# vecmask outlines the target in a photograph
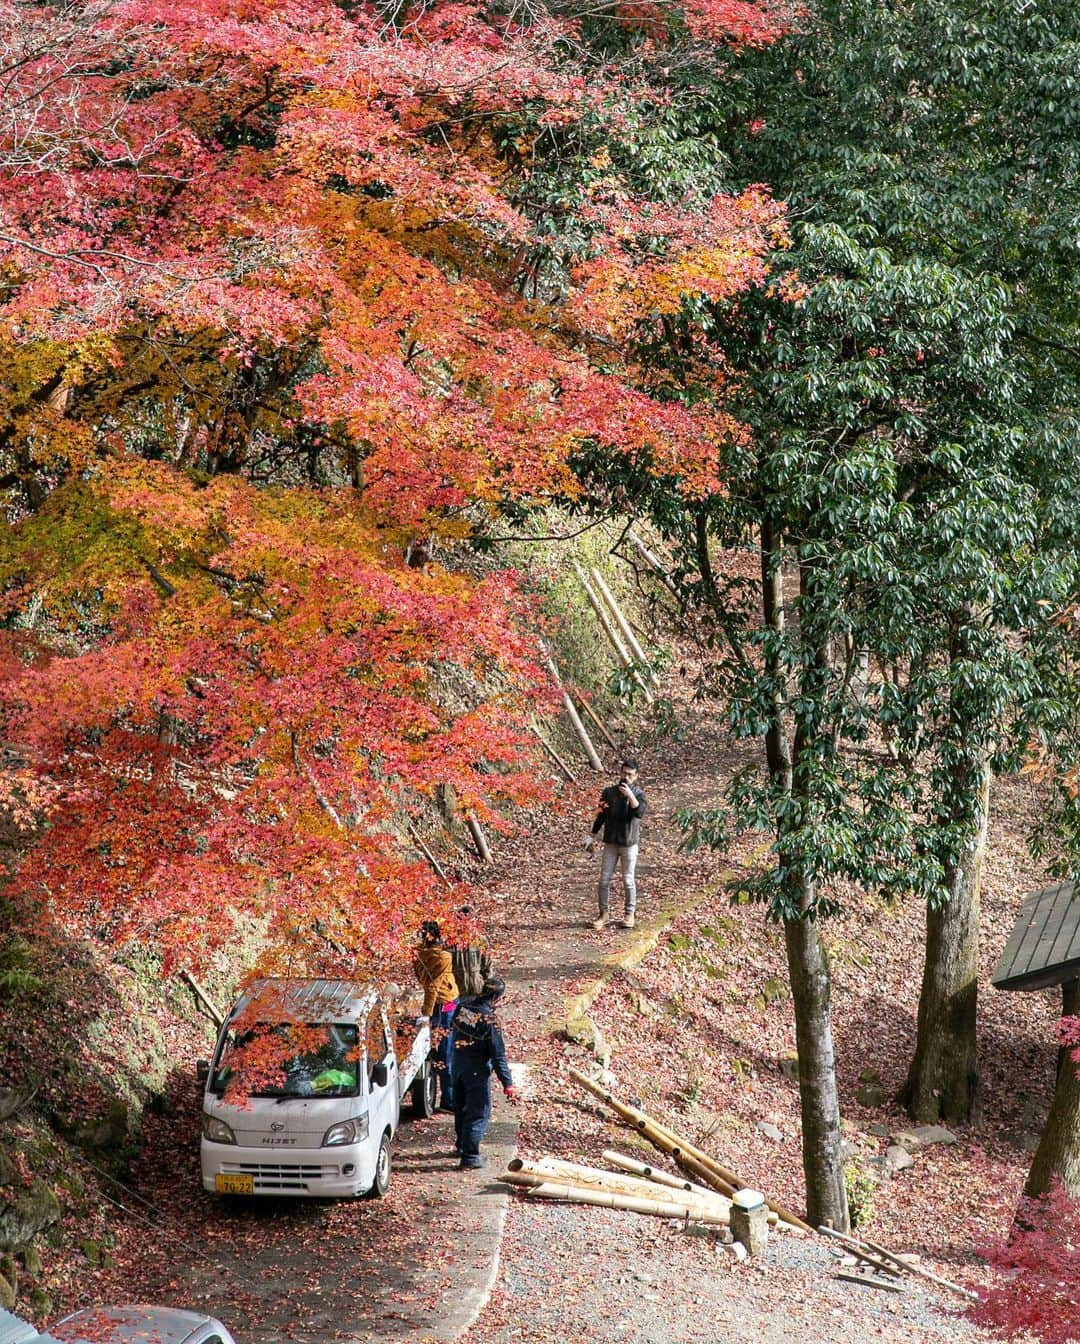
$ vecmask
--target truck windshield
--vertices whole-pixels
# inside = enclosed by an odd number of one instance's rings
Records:
[[[227,1093],[244,1097],[340,1097],[356,1094],[360,1059],[359,1030],[354,1024],[257,1024],[249,1029],[227,1037],[219,1049],[211,1079],[211,1090],[219,1095]]]

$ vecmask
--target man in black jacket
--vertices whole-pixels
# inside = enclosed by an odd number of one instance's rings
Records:
[[[598,812],[591,831],[590,848],[597,833],[603,831],[603,855],[598,890],[599,916],[591,926],[599,931],[609,923],[610,885],[616,866],[621,868],[625,897],[623,928],[633,928],[635,923],[636,897],[635,871],[640,835],[640,824],[647,811],[647,802],[643,791],[636,784],[639,764],[633,758],[622,761],[619,784],[607,787],[602,793]]]

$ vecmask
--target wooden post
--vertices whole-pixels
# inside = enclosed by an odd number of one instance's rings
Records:
[[[649,679],[653,684],[657,684],[657,679],[641,646],[599,570],[595,566],[590,568],[590,574],[598,590],[609,608],[622,635],[638,663],[644,666]]]
[[[576,776],[562,758],[548,742],[535,724],[530,722],[529,727],[546,751],[570,782],[575,784],[579,782]]]
[[[653,700],[652,693],[633,664],[633,659],[624,645],[617,629],[605,605],[595,590],[579,564],[574,560],[574,568],[589,602],[611,644],[620,667],[631,670],[633,679],[642,691],[647,703],[651,704]]]
[[[489,863],[493,860],[483,832],[479,824],[473,816],[467,813],[465,817],[465,821],[473,840],[478,854],[482,862]]]
[[[415,829],[410,820],[405,823],[411,837],[432,868],[447,886],[453,887],[453,883],[432,852]]]
[[[631,531],[626,537],[649,567],[660,579],[669,592],[679,600],[680,595],[676,586],[667,573],[661,562],[655,554]]]
[[[562,682],[558,669],[552,657],[548,656],[545,660],[545,664],[561,693],[564,707],[580,742],[585,751],[590,766],[595,770],[599,771],[603,769],[603,765],[579,716],[571,698]]]
[[[201,1002],[219,1030],[223,1026],[225,1019],[224,1015],[195,978],[187,970],[180,971],[180,979],[192,989],[196,996]]]
[[[607,741],[613,750],[618,750],[618,745],[605,725],[586,699],[579,692],[578,702],[587,715]]]

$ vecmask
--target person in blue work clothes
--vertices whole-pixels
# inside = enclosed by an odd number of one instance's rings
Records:
[[[508,1100],[515,1101],[516,1095],[494,1006],[506,990],[503,980],[495,975],[485,979],[480,995],[460,1001],[453,1019],[451,1039],[453,1102],[455,1118],[456,1146],[460,1156],[459,1170],[476,1169],[486,1165],[486,1159],[480,1153],[480,1145],[486,1133],[491,1112],[490,1077],[495,1072]]]

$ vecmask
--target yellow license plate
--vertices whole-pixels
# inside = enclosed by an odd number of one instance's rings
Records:
[[[215,1184],[216,1192],[220,1194],[253,1195],[254,1191],[254,1178],[252,1174],[219,1173],[215,1175]]]

